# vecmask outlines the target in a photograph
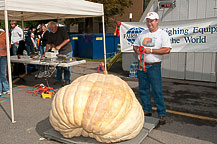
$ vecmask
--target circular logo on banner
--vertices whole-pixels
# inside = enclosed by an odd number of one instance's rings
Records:
[[[127,43],[131,45],[134,44],[136,37],[137,39],[138,34],[139,34],[145,29],[141,27],[132,27],[134,28],[130,28],[126,33],[124,36],[125,40],[126,38],[129,43]]]

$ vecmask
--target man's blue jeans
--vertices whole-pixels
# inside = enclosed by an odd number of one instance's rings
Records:
[[[15,43],[11,45],[12,51],[12,55],[17,55],[17,52],[19,45]]]
[[[42,56],[45,52],[46,46],[39,45],[41,46],[39,46],[40,56]]]
[[[0,56],[0,93],[5,92],[9,90],[9,86],[8,81],[6,77],[6,73],[7,69],[6,71],[7,67],[7,57],[5,56]]]
[[[34,46],[26,43],[25,45],[28,55],[32,55],[30,54],[34,55]]]
[[[145,71],[142,71],[138,70],[139,85],[139,89],[140,93],[141,103],[143,107],[144,112],[146,112],[151,113],[152,111],[151,99],[150,94],[150,87],[151,85],[154,101],[154,103],[157,108],[158,115],[161,116],[165,116],[166,114],[166,110],[164,102],[164,96],[162,91],[162,87],[161,70],[161,64],[155,64],[153,65],[146,65],[145,67]]]
[[[45,52],[46,46],[40,46],[42,45],[39,46],[40,56],[42,56]],[[45,70],[45,66],[43,65],[39,66],[38,66],[40,71],[44,72]]]
[[[72,68],[70,67],[66,67],[62,68],[57,66],[56,68],[57,70],[57,75],[56,80],[58,81],[62,81],[62,70],[64,70],[64,77],[65,83],[70,83],[70,79],[71,71]],[[67,56],[72,57],[72,52],[69,52],[67,55]]]

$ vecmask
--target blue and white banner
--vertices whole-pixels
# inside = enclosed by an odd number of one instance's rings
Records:
[[[159,28],[160,28],[166,31],[170,37],[170,38],[172,45],[172,52],[217,52],[217,18],[208,18],[206,19],[201,19],[191,20],[181,21],[163,22],[159,22]],[[121,51],[124,52],[133,52],[133,48],[132,45],[134,42],[136,38],[143,30],[147,29],[147,27],[145,23],[130,22],[122,22],[120,32],[120,37]]]

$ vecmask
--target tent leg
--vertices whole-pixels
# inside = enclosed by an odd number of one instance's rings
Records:
[[[22,29],[24,30],[24,20],[22,19],[21,23],[22,21]],[[23,32],[23,40],[24,38],[24,31]]]
[[[106,48],[105,35],[105,28],[104,15],[102,17],[103,33],[103,38],[104,52],[104,63],[105,71],[107,74],[107,69],[106,64],[107,66],[106,61]]]
[[[10,55],[10,51],[9,42],[10,42],[9,40],[9,36],[8,21],[8,15],[7,10],[4,10],[5,20],[6,37],[7,51],[7,57],[8,69],[9,83],[10,91],[10,95],[11,111],[11,119],[12,123],[13,123],[17,122],[14,120],[14,114],[13,99],[12,84],[11,69]]]

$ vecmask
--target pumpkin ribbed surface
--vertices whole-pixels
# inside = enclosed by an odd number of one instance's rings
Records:
[[[69,138],[82,135],[82,136],[95,138],[97,141],[106,143],[117,142],[123,140],[127,140],[133,138],[138,135],[143,126],[144,120],[144,116],[142,108],[135,96],[132,90],[125,81],[121,80],[119,77],[112,75],[108,75],[93,73],[78,78],[69,85],[62,87],[56,94],[53,100],[50,112],[50,122],[54,129],[60,132],[64,137]]]

